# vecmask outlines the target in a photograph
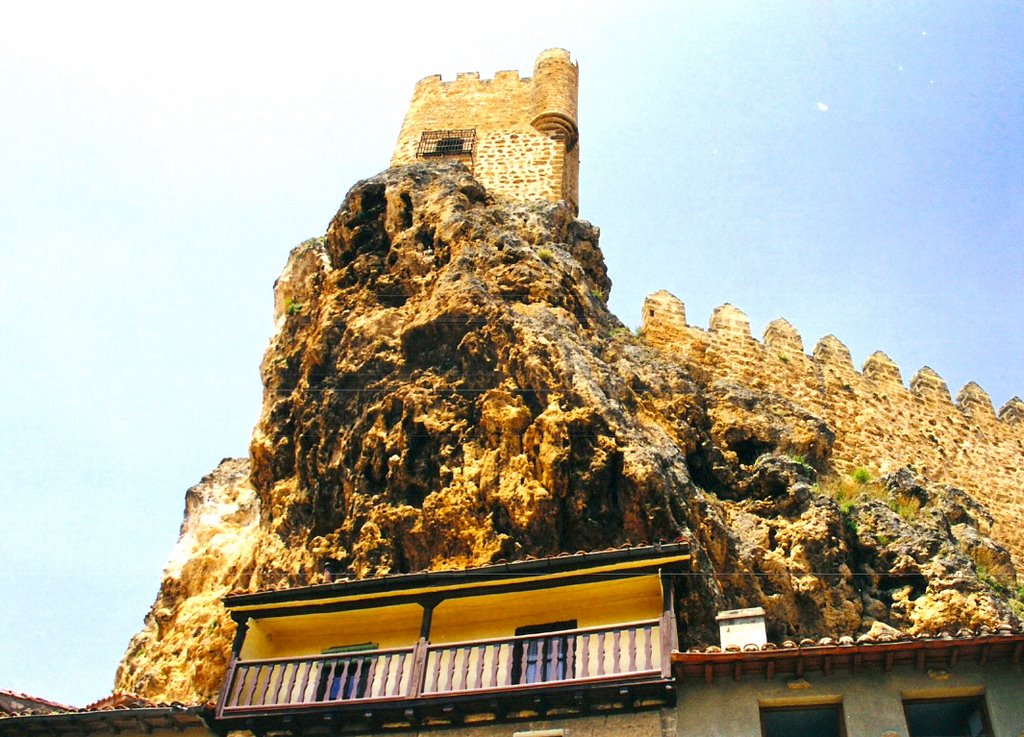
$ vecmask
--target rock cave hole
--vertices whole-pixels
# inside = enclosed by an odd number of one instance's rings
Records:
[[[401,213],[402,228],[407,229],[411,227],[413,223],[413,206],[410,195],[407,193],[403,193],[399,196],[403,206]]]
[[[754,438],[750,438],[736,441],[730,445],[730,450],[735,453],[739,462],[743,465],[751,465],[755,463],[759,457],[775,450],[775,446],[771,443],[758,440]]]

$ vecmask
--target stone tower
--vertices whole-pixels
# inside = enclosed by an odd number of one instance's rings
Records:
[[[465,162],[477,179],[492,193],[516,199],[566,200],[578,213],[579,154],[577,117],[578,97],[578,68],[566,50],[555,48],[544,51],[536,59],[533,78],[523,78],[515,71],[499,71],[493,79],[481,80],[478,73],[459,73],[454,81],[443,82],[438,74],[424,79],[416,85],[392,159],[392,165],[409,164],[418,160],[455,159]]]

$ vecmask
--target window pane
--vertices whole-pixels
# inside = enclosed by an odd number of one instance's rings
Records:
[[[975,698],[904,702],[904,708],[910,737],[986,737],[990,735],[984,710],[983,700],[979,697]]]
[[[824,706],[762,709],[761,713],[763,732],[763,737],[842,737],[840,722],[840,707],[836,705]]]

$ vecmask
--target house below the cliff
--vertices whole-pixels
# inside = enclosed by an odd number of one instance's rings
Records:
[[[232,596],[225,601],[239,628],[216,714],[217,729],[267,734],[423,734],[439,728],[461,737],[656,736],[717,735],[724,737],[1019,737],[1024,729],[1024,633],[1006,624],[998,630],[965,631],[918,639],[885,627],[859,637],[767,643],[762,609],[737,610],[720,615],[721,643],[679,652],[677,606],[694,570],[686,541],[530,560],[455,571],[423,572]]]
[[[35,699],[41,706],[0,718],[0,737],[88,735],[339,735],[395,734],[410,737],[434,734],[458,737],[667,737],[1022,737],[1024,722],[1024,631],[1011,625],[918,638],[881,626],[860,637],[768,643],[760,608],[720,614],[721,643],[680,650],[678,628],[686,614],[677,610],[695,572],[688,542],[678,542],[534,559],[459,570],[422,572],[233,595],[224,601],[238,626],[230,662],[216,707],[155,704],[118,696],[79,711]]]
[[[690,551],[687,541],[496,564],[467,570],[422,572],[231,596],[225,602],[239,629],[217,711],[218,725],[264,732],[287,730],[300,733],[341,724],[358,730],[499,721],[526,713],[538,715],[612,712],[676,703],[670,656],[677,647],[675,591],[677,577],[690,571]]]

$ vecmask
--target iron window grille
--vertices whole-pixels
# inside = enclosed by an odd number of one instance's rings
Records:
[[[416,154],[417,158],[446,157],[473,157],[475,147],[476,129],[460,129],[458,130],[440,130],[424,131],[421,135]]]

